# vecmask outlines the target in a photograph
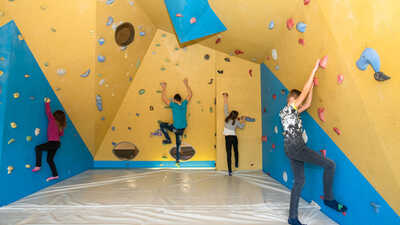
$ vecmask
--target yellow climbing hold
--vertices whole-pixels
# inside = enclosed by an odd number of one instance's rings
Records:
[[[1,77],[4,73],[1,69],[0,71],[0,75]]]
[[[17,124],[15,122],[11,122],[10,125],[11,128],[17,128]]]
[[[27,169],[31,168],[31,165],[30,164],[26,164],[25,167],[25,168],[29,168]]]
[[[25,74],[24,76],[25,78],[29,78],[31,76],[29,74]]]
[[[13,96],[15,99],[19,98],[20,94],[17,92],[13,94]]]
[[[26,139],[27,142],[29,142],[33,139],[32,138],[31,136],[27,136]]]
[[[12,138],[8,141],[8,144],[10,144],[14,142],[16,141],[14,140],[16,139]]]
[[[7,168],[8,174],[11,174],[14,169],[14,167],[12,166],[8,166]]]
[[[47,9],[47,5],[42,4],[40,7],[41,10],[46,10]]]
[[[19,33],[18,38],[19,40],[23,40],[24,39],[22,35],[20,34]]]

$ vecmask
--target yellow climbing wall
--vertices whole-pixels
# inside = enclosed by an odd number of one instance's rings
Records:
[[[291,13],[280,16],[286,20],[292,16],[296,23],[302,21],[307,24],[307,30],[303,35],[295,30],[288,31],[284,24],[280,24],[278,29],[270,32],[280,32],[280,37],[271,48],[276,48],[278,53],[278,61],[266,60],[267,65],[288,88],[301,88],[312,69],[316,59],[325,55],[329,57],[327,69],[318,70],[319,86],[315,88],[313,104],[312,108],[308,110],[316,121],[320,121],[317,114],[317,110],[320,106],[325,108],[326,123],[318,122],[322,127],[368,180],[393,208],[398,214],[400,210],[400,167],[398,163],[400,156],[398,149],[400,142],[399,92],[400,88],[400,82],[396,75],[400,73],[396,55],[400,46],[400,24],[396,22],[400,19],[400,3],[394,0],[374,1],[351,0],[353,1],[312,1],[308,6],[304,6],[302,1],[296,1],[297,6]],[[381,70],[393,78],[384,82],[376,82],[373,77],[374,72],[371,67],[364,71],[358,70],[355,64],[361,53],[367,47],[374,48],[379,54],[381,58]],[[342,85],[337,84],[337,77],[340,73],[345,77]],[[338,127],[343,133],[339,136],[333,132],[333,127]],[[304,48],[298,44],[298,38],[304,38],[305,42]],[[274,69],[276,65],[280,65],[280,70]]]
[[[193,146],[196,152],[191,161],[202,161],[217,160],[217,168],[224,169],[226,158],[221,133],[223,124],[221,98],[217,98],[217,107],[215,103],[216,92],[219,96],[224,90],[232,94],[232,108],[243,111],[244,114],[254,117],[260,122],[260,84],[259,65],[198,45],[193,45],[186,48],[179,48],[175,35],[164,31],[158,30],[134,79],[111,126],[108,131],[100,148],[96,155],[95,160],[108,160],[115,161],[119,159],[112,154],[113,143],[127,141],[135,144],[140,152],[134,161],[161,161],[174,160],[168,153],[172,146],[165,146],[161,144],[162,138],[157,136],[151,137],[150,133],[158,129],[158,120],[172,122],[171,110],[166,108],[161,100],[160,87],[160,82],[164,81],[168,83],[168,93],[170,97],[178,91],[182,96],[186,95],[185,89],[182,80],[187,77],[193,90],[193,98],[188,107],[188,127],[185,132],[186,136],[182,143]],[[240,158],[242,160],[241,169],[261,169],[261,142],[256,140],[261,138],[261,123],[249,123],[247,128],[238,134],[243,143]],[[251,84],[250,89],[244,95],[243,88],[240,84]],[[229,56],[232,61],[228,63],[223,59]],[[224,70],[224,74],[217,74],[216,70]],[[246,143],[253,142],[251,148],[247,148]],[[143,95],[138,94],[141,89],[146,90]],[[250,77],[248,71],[252,69],[253,77]],[[210,55],[208,61],[204,58],[206,54]],[[151,105],[155,111],[149,110]],[[216,107],[218,112],[216,117]]]
[[[44,0],[40,1],[22,0],[16,1],[1,1],[0,7],[4,4],[0,11],[4,12],[4,16],[0,16],[0,26],[12,20],[15,21],[40,66],[83,139],[93,154],[94,152],[94,145],[95,133],[93,116],[96,112],[96,108],[94,98],[94,77],[95,57],[96,1],[81,1],[77,0],[59,1]],[[89,77],[85,78],[79,76],[91,68],[91,73]],[[63,75],[57,75],[57,69],[63,69],[67,72]]]
[[[104,38],[105,42],[102,46],[96,42],[96,58],[100,55],[106,58],[105,62],[101,63],[96,60],[95,89],[96,94],[102,95],[103,107],[103,111],[96,114],[95,131],[96,129],[95,149],[98,149],[117,111],[140,64],[140,62],[144,56],[150,44],[156,30],[150,19],[142,9],[138,2],[128,1],[116,1],[112,4],[108,5],[103,1],[97,1],[96,28],[96,39]],[[121,49],[116,43],[114,37],[114,30],[116,26],[124,22],[129,22],[134,26],[135,32],[135,36],[134,41],[125,49]],[[113,17],[114,25],[106,26],[107,21],[109,16]]]

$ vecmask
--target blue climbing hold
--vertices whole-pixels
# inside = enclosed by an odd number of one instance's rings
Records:
[[[141,36],[145,36],[145,31],[144,33],[143,31],[138,34]]]
[[[112,25],[114,21],[113,17],[109,16],[111,17],[108,17],[106,24],[108,26]]]
[[[114,3],[116,1],[114,0],[107,0],[106,3],[108,5],[110,5]]]
[[[276,65],[275,68],[277,70],[281,69],[280,68],[279,65]]]
[[[306,25],[307,26],[305,23],[301,22],[299,22],[298,24],[297,22],[296,28],[299,32],[304,33],[306,29]]]
[[[369,64],[373,68],[375,72],[379,72],[381,64],[379,55],[378,54],[374,49],[370,48],[366,48],[362,53],[359,59],[356,63],[357,66],[360,70],[365,71]]]
[[[103,38],[99,38],[98,41],[99,45],[103,45],[105,43],[105,39]]]
[[[272,30],[273,29],[275,25],[274,21],[270,21],[269,25],[269,29]]]
[[[102,63],[105,62],[105,57],[100,55],[98,57],[98,62]]]
[[[96,95],[96,105],[99,112],[101,112],[103,109],[102,101],[102,97],[100,95]]]
[[[88,77],[91,71],[90,70],[89,68],[85,73],[81,74],[80,76],[84,78]]]
[[[245,119],[247,122],[254,122],[257,120],[255,118],[249,117],[246,116]]]

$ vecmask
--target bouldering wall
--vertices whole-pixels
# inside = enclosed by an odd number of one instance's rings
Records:
[[[258,65],[216,51],[200,45],[192,45],[185,48],[180,48],[175,36],[162,30],[158,30],[115,118],[95,158],[95,167],[174,167],[175,163],[169,152],[175,145],[162,145],[162,137],[157,136],[158,120],[171,122],[172,118],[171,112],[161,100],[160,87],[160,82],[164,81],[168,83],[168,93],[171,97],[176,91],[185,97],[186,91],[182,81],[187,77],[193,90],[193,98],[188,107],[188,125],[183,140],[184,146],[193,148],[195,153],[188,161],[181,163],[181,167],[214,167],[216,159],[218,168],[225,169],[222,165],[226,162],[225,149],[222,145],[222,134],[223,119],[216,115],[216,108],[218,116],[223,110],[219,97],[215,106],[216,94],[220,95],[224,90],[232,93],[232,107],[240,110],[249,116],[260,119],[259,86],[259,70]],[[252,141],[251,136],[255,137],[261,133],[261,123],[249,123],[247,128],[239,134],[244,136],[240,159],[244,161],[240,169],[261,169],[261,154],[252,154],[261,150],[261,142],[253,144],[254,149],[249,149],[243,145]],[[140,151],[132,161],[121,161],[113,152],[121,142],[129,142],[132,150],[136,148]],[[241,94],[241,82],[252,85],[247,94]],[[254,104],[246,108],[247,103],[255,102]],[[248,73],[251,68],[253,77]],[[230,57],[230,63],[224,60]],[[253,166],[249,165],[253,162]]]
[[[400,44],[399,37],[400,25],[395,23],[400,7],[397,1],[386,0],[377,2],[373,1],[312,1],[306,6],[303,1],[295,1],[296,8],[288,14],[279,16],[284,18],[285,24],[279,24],[280,30],[271,29],[270,33],[279,32],[281,37],[275,41],[272,48],[277,50],[277,60],[273,60],[271,55],[265,60],[266,64],[283,84],[289,89],[296,88],[301,89],[317,58],[328,56],[328,67],[318,71],[317,76],[319,85],[315,88],[313,104],[308,111],[314,119],[362,174],[397,213],[400,212],[400,200],[398,194],[400,190],[399,178],[400,168],[396,162],[400,159],[400,155],[395,146],[399,145],[399,119],[398,115],[400,98],[398,94],[400,83],[396,76],[400,69],[394,56]],[[365,71],[360,71],[356,66],[356,62],[366,47],[375,49],[379,53],[381,60],[381,68],[386,74],[391,75],[392,79],[380,83],[374,79],[374,72],[370,67]],[[307,26],[303,34],[296,29],[297,22],[304,22]],[[325,109],[326,122],[322,122],[318,117],[318,109]],[[294,26],[290,31],[286,23],[292,17]],[[341,131],[340,136],[334,131],[335,127]],[[305,42],[298,42],[301,38]]]
[[[34,174],[31,170],[35,165],[35,146],[47,142],[47,120],[44,107],[44,97],[50,97],[52,110],[64,110],[63,106],[58,99],[14,22],[12,21],[0,27],[0,125],[0,136],[1,140],[0,151],[0,182],[4,185],[0,185],[0,207],[54,183],[54,181],[46,183],[46,178],[52,176],[46,160],[46,153],[43,154],[42,169]],[[93,164],[93,158],[70,118],[67,115],[67,126],[61,141],[61,146],[54,158],[61,181],[65,179],[91,168]]]
[[[94,153],[95,126],[94,125],[95,121],[92,119],[96,112],[96,108],[94,99],[95,71],[95,52],[96,36],[95,32],[96,26],[96,1],[80,1],[76,0],[64,1],[52,1],[48,0],[38,1],[20,0],[18,1],[0,1],[0,3],[4,6],[0,8],[0,25],[3,25],[12,20],[16,23],[39,65],[53,89],[56,93],[78,130],[89,149]],[[91,70],[90,76],[84,78],[79,76]]]
[[[95,149],[98,149],[113,119],[116,114],[129,86],[133,79],[150,44],[152,40],[156,30],[150,19],[143,10],[138,2],[133,1],[97,1],[96,14],[96,71],[93,75],[95,84],[95,92],[97,96],[101,96],[102,104],[102,111],[95,114],[96,115],[95,130]],[[118,46],[115,40],[115,31],[118,25],[127,22],[132,24],[135,30],[135,34],[133,42],[125,47]],[[105,57],[104,63],[97,58]],[[92,96],[90,101],[95,102],[95,96]]]

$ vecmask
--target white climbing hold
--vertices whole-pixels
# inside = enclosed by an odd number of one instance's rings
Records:
[[[62,68],[60,68],[56,70],[56,73],[61,76],[66,74],[66,69]]]
[[[288,176],[286,171],[284,171],[282,175],[282,177],[285,183],[288,181]]]
[[[104,84],[105,80],[103,79],[102,78],[99,82],[99,84],[100,86]]]
[[[40,133],[40,128],[35,128],[34,132],[35,136],[38,136]]]
[[[302,137],[304,141],[304,143],[307,143],[308,141],[308,137],[306,131],[304,130],[302,134]]]
[[[276,49],[272,49],[272,56],[273,60],[277,61],[276,60],[278,59],[278,54]]]
[[[8,172],[6,173],[11,174],[14,169],[14,167],[12,166],[8,166],[7,169]]]
[[[278,127],[276,125],[274,128],[274,133],[277,134],[278,134]]]

